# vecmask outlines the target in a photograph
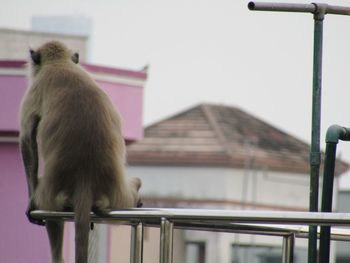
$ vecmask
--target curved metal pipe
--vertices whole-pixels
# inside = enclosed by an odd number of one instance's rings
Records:
[[[326,135],[326,149],[324,165],[324,171],[322,193],[322,197],[321,212],[332,212],[333,189],[334,181],[334,176],[336,157],[336,148],[339,140],[348,141],[350,140],[350,129],[336,125],[333,125],[328,128]],[[320,263],[325,263],[329,262],[330,252],[330,242],[331,230],[330,226],[322,226],[320,234]]]
[[[326,134],[326,143],[338,143],[339,140],[348,141],[350,141],[350,128],[346,128],[338,125],[333,125],[329,127]]]

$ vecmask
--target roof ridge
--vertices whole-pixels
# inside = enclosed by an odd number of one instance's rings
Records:
[[[211,109],[214,106],[211,104],[200,104],[199,106],[202,110],[202,111],[209,122],[210,125],[216,134],[218,136],[219,140],[227,153],[231,155],[232,153],[232,151],[230,147],[228,147],[229,143],[229,142],[223,132],[220,125],[218,124],[216,119]]]
[[[186,108],[181,110],[176,113],[172,113],[162,117],[158,120],[153,121],[145,126],[145,130],[153,127],[157,125],[166,121],[174,119],[181,115],[191,111],[195,109],[200,107],[202,105],[200,104],[197,105],[189,107]]]

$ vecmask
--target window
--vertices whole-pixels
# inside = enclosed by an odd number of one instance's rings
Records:
[[[231,262],[234,263],[280,263],[282,260],[281,248],[273,247],[269,247],[265,246],[261,247],[257,246],[258,247],[249,246],[233,245],[232,248],[232,254],[231,258],[232,258]]]
[[[186,263],[205,263],[205,243],[201,242],[190,242],[186,244]]]
[[[282,247],[273,246],[253,245],[232,245],[231,252],[231,263],[278,263],[282,262]],[[303,247],[295,247],[294,252],[294,263],[307,263],[308,257],[307,249]],[[336,261],[336,263],[350,262],[350,260],[346,261]]]
[[[336,263],[349,263],[350,261],[350,257],[337,257],[336,259]]]
[[[260,262],[263,263],[280,263],[282,260],[281,256],[263,256],[260,258]]]

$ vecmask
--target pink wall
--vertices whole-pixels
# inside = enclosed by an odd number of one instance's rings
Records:
[[[124,137],[129,140],[134,140],[139,139],[143,137],[143,132],[142,123],[143,117],[142,113],[143,107],[143,89],[139,87],[119,83],[117,87],[114,83],[110,83],[105,81],[97,81],[100,86],[109,96],[112,101],[116,107],[122,118],[123,130]]]
[[[45,228],[29,223],[25,215],[28,200],[27,191],[27,186],[25,182],[25,177],[24,170],[22,166],[18,147],[18,143],[0,143],[0,207],[1,211],[0,228],[0,262],[9,263],[23,263],[46,262],[50,262],[49,249],[48,241]]]
[[[111,98],[122,117],[123,121],[123,132],[125,139],[130,141],[142,138],[143,134],[142,120],[143,104],[143,87],[141,84],[135,85],[122,83],[124,82],[96,80],[100,86]],[[0,129],[0,133],[18,131],[18,114],[20,103],[25,91],[27,82],[23,71],[23,75],[12,75],[1,72],[3,69],[8,70],[23,70],[23,69],[24,61],[0,61]],[[107,75],[110,77],[119,77],[131,80],[145,81],[147,76],[145,72],[132,71],[112,68],[89,65],[83,65],[88,71],[97,75]]]
[[[25,91],[26,85],[26,81],[24,76],[0,76],[0,132],[9,131],[18,131],[18,122],[19,124],[18,112],[21,99]]]

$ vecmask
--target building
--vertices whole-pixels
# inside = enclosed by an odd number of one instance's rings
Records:
[[[338,197],[337,208],[336,207],[337,212],[350,213],[350,206],[349,202],[350,198],[350,172],[348,172],[343,176],[341,177],[339,185]],[[332,243],[336,245],[336,263],[341,263],[350,262],[349,242],[342,242],[338,241]],[[346,142],[341,142],[344,143],[348,143]]]
[[[67,34],[77,36],[82,36],[89,37],[92,32],[92,23],[90,19],[84,16],[53,16],[36,16],[32,17],[31,26],[32,31],[41,33],[46,32],[44,33]]]
[[[91,57],[91,49],[92,51],[91,42],[91,37],[93,32],[92,28],[92,22],[89,18],[82,15],[61,15],[53,16],[51,15],[47,16],[43,15],[41,16],[36,16],[32,17],[31,24],[31,28],[32,32],[43,33],[49,34],[48,33],[64,35],[68,35],[78,37],[78,36],[83,37],[86,41],[85,43],[86,51],[84,52],[86,61],[90,61]]]
[[[0,60],[26,60],[29,55],[28,48],[35,48],[48,41],[53,40],[59,40],[63,42],[74,51],[79,51],[80,61],[85,63],[87,55],[87,44],[88,36],[80,36],[65,34],[51,33],[37,32],[22,30],[17,30],[2,28],[0,28]]]
[[[55,39],[63,42],[71,48],[80,52],[83,61],[86,54],[86,37],[57,34],[39,33],[27,31],[0,29],[0,159],[0,205],[3,215],[0,226],[0,232],[2,236],[0,240],[0,262],[12,263],[25,262],[49,262],[50,258],[49,244],[45,228],[30,224],[25,215],[28,202],[26,179],[18,145],[19,125],[19,113],[20,102],[27,86],[25,60],[29,55],[28,46],[35,47],[49,40]],[[142,115],[144,86],[148,73],[142,70],[137,71],[86,64],[82,62],[82,66],[89,72],[110,98],[121,115],[123,122],[123,135],[127,143],[143,138]],[[114,230],[112,226],[100,225],[91,236],[92,249],[89,257],[98,262],[106,262],[114,252],[115,243],[110,238],[110,233]],[[65,228],[64,254],[66,263],[74,262],[74,226],[69,222]]]
[[[309,145],[298,139],[237,108],[221,105],[201,104],[147,127],[143,139],[128,146],[128,175],[141,177],[143,181],[142,191],[144,203],[152,207],[176,207],[267,210],[307,211],[309,202]],[[222,262],[281,262],[281,240],[277,238],[245,235],[188,231],[176,230],[176,234],[174,258],[175,262],[201,263]],[[306,239],[297,243],[296,262],[306,262],[307,249]],[[146,246],[151,247],[151,242],[158,246],[156,230],[150,229]],[[337,175],[343,174],[348,168],[348,164],[338,161],[337,166]],[[151,258],[146,256],[144,263],[156,262],[157,258]]]

